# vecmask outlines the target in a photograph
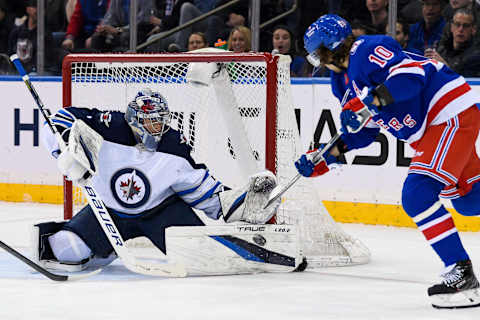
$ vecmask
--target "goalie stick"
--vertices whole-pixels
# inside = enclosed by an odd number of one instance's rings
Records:
[[[103,269],[98,269],[91,272],[78,275],[61,275],[53,273],[31,260],[26,257],[5,243],[0,240],[0,247],[20,260],[28,265],[32,268],[46,277],[54,281],[60,281],[77,280],[85,278],[99,273]]]
[[[130,254],[129,249],[125,246],[125,242],[103,202],[98,195],[93,186],[86,184],[81,187],[94,214],[117,255],[122,261],[126,268],[133,272],[141,274],[153,276],[176,277],[186,277],[185,265],[175,263],[155,264],[140,261]],[[50,113],[45,107],[30,80],[17,55],[13,54],[10,58],[23,80],[51,130],[57,139],[61,152],[68,147],[56,128],[52,123],[49,117]]]

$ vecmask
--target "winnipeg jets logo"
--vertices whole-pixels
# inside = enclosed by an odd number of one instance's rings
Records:
[[[128,200],[133,200],[134,196],[138,196],[140,194],[141,188],[136,185],[135,176],[136,178],[136,172],[134,169],[133,171],[130,178],[126,181],[120,181],[120,188],[123,192],[123,197]]]
[[[100,114],[100,122],[105,124],[106,128],[107,126],[108,128],[111,121],[111,114],[108,110],[108,112],[104,112]]]
[[[112,193],[115,199],[122,207],[129,208],[137,208],[145,204],[149,199],[151,190],[151,186],[145,174],[135,168],[126,168],[118,171],[111,177],[111,187]]]

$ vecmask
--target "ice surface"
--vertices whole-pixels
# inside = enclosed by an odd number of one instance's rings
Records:
[[[34,272],[26,265],[4,251],[0,249],[0,320],[21,319],[69,319],[90,320],[157,319],[161,320],[182,319],[200,320],[205,319],[239,320],[254,319],[268,320],[325,319],[381,319],[392,320],[443,319],[454,320],[480,319],[480,308],[452,310],[437,310],[431,307],[426,295],[426,288],[437,280],[437,275],[442,269],[441,263],[416,229],[344,224],[343,228],[352,235],[361,239],[372,251],[372,262],[366,265],[284,274],[262,274],[235,276],[200,277],[177,279],[156,278],[132,274],[117,261],[104,269],[100,274],[84,280],[62,283],[56,283]],[[62,215],[60,206],[25,203],[17,204],[0,202],[0,239],[28,256],[31,224],[40,220],[60,220]],[[464,244],[473,259],[476,273],[480,275],[480,235],[476,233],[461,233]]]

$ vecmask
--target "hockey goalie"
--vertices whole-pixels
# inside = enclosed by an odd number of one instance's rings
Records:
[[[72,107],[61,109],[50,118],[68,147],[60,152],[56,138],[47,130],[43,130],[43,140],[48,149],[57,160],[59,170],[76,184],[91,184],[98,192],[120,233],[125,240],[146,236],[169,259],[177,260],[185,265],[188,275],[207,275],[261,272],[286,272],[295,270],[303,260],[298,239],[294,226],[264,225],[275,213],[280,200],[264,209],[270,194],[277,183],[274,175],[268,171],[258,173],[249,177],[247,185],[240,189],[230,189],[212,176],[206,166],[195,162],[190,153],[191,149],[180,132],[170,126],[170,113],[167,101],[162,94],[147,88],[138,92],[123,112],[116,111],[104,112],[94,109]],[[116,258],[116,254],[96,218],[91,208],[88,204],[68,221],[40,223],[34,226],[33,240],[34,256],[39,263],[48,268],[69,271],[78,271],[90,266],[107,265]],[[209,218],[226,222],[207,227],[192,209],[203,211]]]

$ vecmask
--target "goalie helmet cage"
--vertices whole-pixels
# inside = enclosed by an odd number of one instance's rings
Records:
[[[289,66],[290,60],[289,56],[266,53],[252,53],[208,52],[161,54],[70,54],[63,61],[63,107],[70,106],[125,111],[127,105],[140,89],[147,87],[159,92],[165,97],[172,114],[171,127],[182,132],[186,141],[192,148],[192,156],[197,163],[205,163],[213,175],[227,186],[235,188],[245,185],[250,174],[266,169],[276,174],[279,184],[285,184],[297,173],[293,163],[303,152],[299,139],[298,129],[292,103]],[[307,258],[310,267],[351,265],[369,262],[370,251],[358,240],[345,233],[331,217],[323,205],[316,191],[316,184],[310,179],[301,179],[284,195],[276,217],[276,224],[298,224],[304,254]],[[64,211],[66,220],[83,205],[80,190],[65,179],[64,184]]]

